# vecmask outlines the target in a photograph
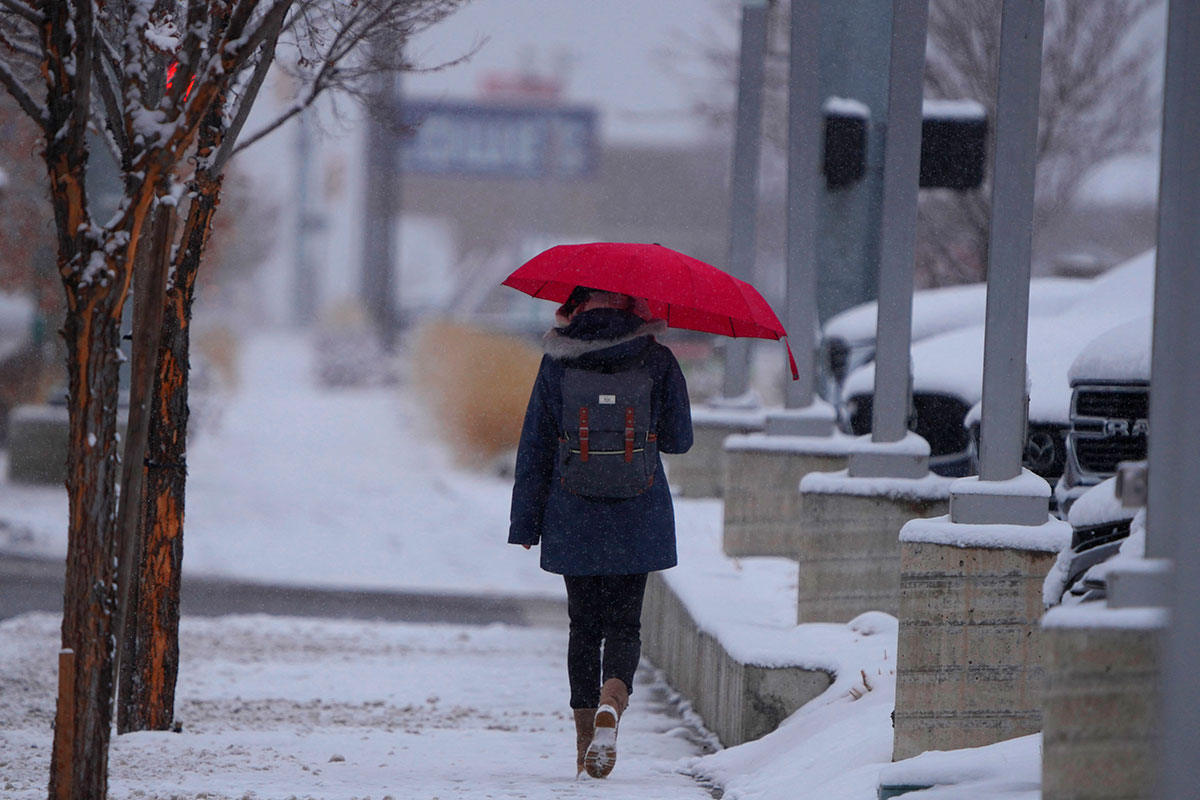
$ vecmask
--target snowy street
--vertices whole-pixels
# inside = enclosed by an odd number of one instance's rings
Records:
[[[672,710],[665,687],[644,668],[622,725],[618,766],[606,783],[574,781],[574,735],[564,675],[565,628],[468,627],[324,621],[256,616],[184,620],[181,632],[182,663],[176,707],[182,733],[141,733],[114,737],[110,757],[110,797],[114,800],[180,798],[278,800],[293,798],[345,799],[566,798],[604,796],[647,800],[709,797],[709,792],[675,769],[681,759],[703,752],[693,733]],[[9,800],[45,798],[54,700],[58,621],[53,615],[36,613],[0,623],[0,788]]]

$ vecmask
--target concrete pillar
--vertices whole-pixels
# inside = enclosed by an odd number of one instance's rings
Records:
[[[767,416],[768,433],[729,436],[724,443],[725,465],[723,547],[725,554],[734,557],[763,556],[797,557],[800,547],[797,537],[797,521],[802,518],[800,482],[809,473],[836,471],[845,468],[851,437],[839,436],[820,437],[771,434],[769,429],[774,416]]]
[[[798,567],[797,622],[847,622],[862,613],[875,610],[898,616],[900,609],[900,548],[898,536],[904,525],[914,519],[946,515],[950,480],[929,473],[924,479],[876,479],[872,481],[850,478],[844,473],[811,473],[801,480],[801,513],[792,521],[792,537],[795,542]]]
[[[929,750],[952,750],[989,744],[1041,731],[1043,667],[1041,639],[1042,585],[1059,549],[1070,542],[1070,526],[1056,519],[1041,526],[1015,530],[1016,526],[962,525],[943,518],[911,521],[901,531],[899,628],[893,760],[902,760]]]
[[[1157,742],[1162,720],[1159,705],[1163,637],[1166,629],[1166,613],[1156,609],[1118,610],[1106,608],[1104,603],[1090,603],[1077,607],[1058,607],[1048,612],[1042,625],[1045,650],[1045,686],[1043,726],[1042,800],[1148,800],[1154,796],[1158,763]]]
[[[765,414],[761,408],[726,408],[703,406],[692,408],[694,440],[693,446],[687,453],[678,455],[664,454],[664,461],[669,483],[678,496],[715,498],[723,496],[726,479],[726,454],[724,450],[724,442],[730,435],[759,433],[764,430]]]
[[[768,25],[768,0],[742,0],[741,41],[739,54],[737,104],[735,122],[730,211],[729,272],[746,281],[753,281],[756,243],[757,189],[761,142],[762,104]],[[725,344],[723,396],[727,398],[740,398],[750,390],[750,342],[746,339],[731,339]]]

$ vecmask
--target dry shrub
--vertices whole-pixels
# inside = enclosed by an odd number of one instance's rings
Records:
[[[413,345],[411,367],[412,380],[435,418],[442,435],[463,465],[482,466],[518,444],[525,411],[541,358],[540,352],[529,343],[514,336],[483,330],[458,322],[440,320],[423,324],[417,334]]]
[[[221,385],[228,389],[236,389],[239,382],[238,362],[239,342],[237,334],[227,325],[214,325],[196,329],[193,336],[193,345],[198,353],[212,369]]]

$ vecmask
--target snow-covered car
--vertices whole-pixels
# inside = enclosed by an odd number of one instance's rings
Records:
[[[1080,494],[1066,517],[1073,529],[1071,546],[1059,553],[1055,566],[1047,577],[1044,589],[1045,605],[1068,604],[1103,599],[1107,596],[1106,575],[1116,557],[1137,557],[1144,554],[1144,516],[1138,507],[1125,507],[1116,495],[1117,478],[1108,478]]]
[[[1096,336],[1123,322],[1148,314],[1153,302],[1154,251],[1149,251],[1088,282],[1086,290],[1053,312],[1041,313],[1045,306],[1033,303],[1034,291],[1031,287],[1027,361],[1030,390],[1025,465],[1054,485],[1064,470],[1071,395],[1068,371],[1076,355]],[[931,449],[930,469],[942,475],[956,476],[976,473],[977,432],[982,388],[984,328],[979,325],[918,341],[912,348],[913,405],[909,426],[929,442]],[[860,435],[870,432],[875,368],[869,363],[851,374],[845,382],[840,409],[841,424],[845,431]]]
[[[1060,507],[1067,507],[1085,491],[1114,475],[1120,461],[1142,461],[1147,457],[1152,324],[1148,315],[1112,328],[1089,343],[1072,362],[1068,375],[1072,391],[1070,405],[1070,431],[1067,437],[1065,471],[1054,489]]]
[[[829,319],[822,328],[818,358],[818,393],[835,406],[841,397],[844,380],[855,370],[874,359],[878,307],[876,301],[869,301],[843,311]],[[950,331],[981,325],[984,321],[986,309],[986,283],[972,283],[917,291],[913,294],[911,338],[913,344]],[[1090,281],[1064,278],[1036,278],[1031,281],[1030,314],[1035,315],[1055,313],[1076,300],[1087,290]]]

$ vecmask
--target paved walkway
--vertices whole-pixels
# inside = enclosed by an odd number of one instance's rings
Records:
[[[622,726],[617,768],[607,781],[575,782],[573,725],[566,702],[565,632],[561,627],[458,626],[301,619],[259,616],[184,619],[182,634],[182,666],[176,707],[182,733],[142,733],[115,737],[110,753],[110,797],[116,800],[243,800],[250,799],[395,800],[605,797],[644,800],[700,800],[713,794],[678,770],[688,757],[702,753],[704,747],[695,730],[684,725],[669,700],[667,688],[644,666]],[[52,614],[30,614],[0,622],[0,789],[11,800],[44,799],[51,740],[59,620]]]

